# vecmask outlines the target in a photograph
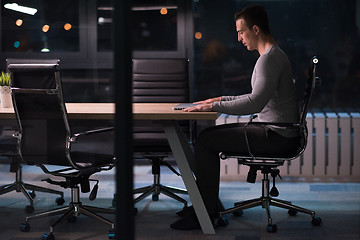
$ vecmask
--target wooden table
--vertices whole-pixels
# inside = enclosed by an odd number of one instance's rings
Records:
[[[189,162],[195,162],[194,155],[188,142],[182,131],[178,125],[178,120],[215,120],[218,118],[219,114],[215,112],[184,112],[177,110],[172,110],[176,103],[133,103],[133,120],[148,120],[159,121],[163,128],[174,156],[191,201],[193,205],[201,226],[203,233],[208,234],[215,234],[215,232],[196,184],[195,179],[190,167]],[[66,103],[67,110],[69,119],[113,119],[114,117],[115,105],[112,103]],[[15,119],[13,108],[0,108],[0,119]]]

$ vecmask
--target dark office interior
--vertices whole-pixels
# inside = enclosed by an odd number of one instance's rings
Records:
[[[88,193],[81,194],[84,204],[111,209],[116,213],[103,215],[115,222],[124,224],[117,234],[116,239],[263,239],[337,239],[354,240],[360,238],[360,66],[360,0],[272,0],[268,1],[242,0],[215,1],[209,0],[131,0],[119,3],[112,0],[0,0],[0,71],[8,72],[7,59],[37,60],[59,59],[63,96],[65,103],[115,103],[122,107],[133,98],[127,99],[123,92],[128,80],[125,72],[132,74],[126,66],[137,59],[187,59],[187,103],[218,96],[241,95],[251,92],[250,82],[253,68],[259,56],[257,52],[247,50],[237,39],[234,17],[234,13],[249,5],[263,5],[268,13],[271,32],[277,44],[288,56],[292,66],[293,76],[299,100],[303,97],[310,61],[314,55],[318,60],[316,73],[321,83],[316,87],[309,106],[307,120],[309,131],[308,146],[302,155],[280,167],[281,179],[277,178],[276,183],[280,197],[302,207],[314,210],[322,220],[321,226],[315,226],[308,215],[300,213],[293,217],[283,209],[272,207],[272,217],[278,228],[273,234],[266,230],[267,219],[265,210],[260,207],[244,210],[244,215],[227,214],[228,226],[215,228],[215,234],[204,234],[202,230],[180,231],[170,229],[169,224],[177,219],[176,212],[182,209],[183,203],[162,193],[157,198],[151,195],[135,203],[136,213],[126,220],[117,209],[121,196],[115,194],[122,186],[119,165],[108,171],[103,171],[93,174],[91,178],[99,180],[97,198],[90,202]],[[33,199],[35,209],[32,213],[25,211],[29,201],[20,191],[5,192],[1,186],[0,196],[1,239],[40,239],[59,216],[47,217],[32,221],[30,231],[22,231],[20,226],[28,215],[56,208],[55,195],[38,191]],[[246,182],[247,168],[234,159],[221,160],[220,187],[220,199],[226,208],[232,207],[235,202],[261,196],[262,173],[258,173],[255,184]],[[55,231],[56,239],[110,239],[109,226],[81,215],[75,220],[63,221]],[[135,151],[131,164],[134,189],[153,184],[153,159]],[[135,121],[128,125],[121,117],[114,119],[98,120],[69,120],[74,133],[95,128],[115,126],[115,134],[121,135],[121,129],[126,125],[140,131]],[[71,199],[69,190],[41,181],[49,177],[38,166],[23,164],[21,181],[64,192],[65,206]],[[192,142],[205,127],[248,120],[249,116],[220,115],[216,120],[181,123],[182,129],[191,129],[185,134]],[[161,165],[161,184],[185,188],[184,181],[171,170],[179,171],[171,151],[166,151],[165,160],[168,165]],[[0,182],[0,186],[14,182],[16,170],[7,149],[7,143],[0,142]],[[0,132],[2,136],[11,136],[18,128],[16,120],[0,118]],[[15,4],[35,9],[36,13],[26,13],[12,9]],[[132,147],[125,144],[119,149],[132,152]],[[191,200],[187,194],[178,194],[190,204]],[[120,236],[127,229],[131,233]],[[120,18],[125,12],[129,18]],[[95,182],[90,182],[92,190]]]

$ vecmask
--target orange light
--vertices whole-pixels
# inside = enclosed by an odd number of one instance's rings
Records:
[[[67,31],[71,29],[72,27],[72,25],[68,23],[67,22],[64,26],[64,29]]]
[[[166,8],[161,8],[160,12],[162,16],[163,15],[166,15],[168,11]]]
[[[202,33],[200,32],[196,32],[195,35],[196,40],[197,39],[201,39],[202,37]]]
[[[23,23],[23,20],[22,19],[18,19],[17,21],[16,19],[16,25],[20,27]]]
[[[48,32],[50,27],[49,25],[44,25],[42,29],[43,32]]]

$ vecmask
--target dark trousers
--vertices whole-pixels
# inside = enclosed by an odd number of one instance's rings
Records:
[[[248,150],[246,142],[244,129],[245,123],[235,123],[216,126],[208,128],[201,132],[195,144],[195,158],[196,160],[194,172],[197,180],[198,187],[210,216],[216,216],[219,210],[217,202],[219,193],[220,163],[219,152],[231,152],[239,154],[248,154]],[[300,143],[299,137],[291,138],[284,137],[267,128],[262,125],[255,124],[246,126],[246,132],[251,151],[254,156],[266,154],[284,154],[296,151]]]

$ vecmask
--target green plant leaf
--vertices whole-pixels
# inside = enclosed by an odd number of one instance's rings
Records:
[[[10,74],[9,73],[1,72],[0,79],[0,86],[10,86],[11,81],[10,76]]]

